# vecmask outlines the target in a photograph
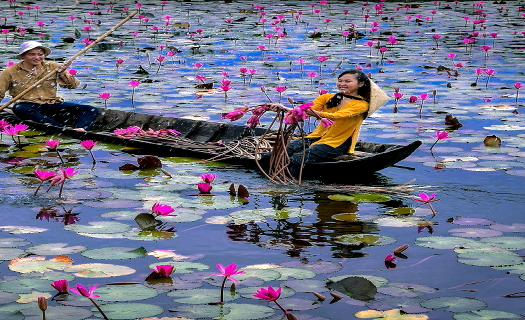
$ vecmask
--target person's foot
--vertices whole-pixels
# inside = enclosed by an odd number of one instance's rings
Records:
[[[83,128],[74,128],[73,130],[81,132],[85,132],[87,131]]]

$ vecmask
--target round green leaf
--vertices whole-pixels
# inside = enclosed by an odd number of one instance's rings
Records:
[[[180,290],[172,291],[167,294],[168,297],[175,297],[174,301],[179,303],[192,304],[207,304],[221,301],[220,300],[220,288],[215,289],[208,289],[198,288],[196,289]],[[226,288],[224,292],[224,301],[227,302],[232,301],[239,298],[239,295],[237,293],[233,294]]]
[[[291,207],[285,207],[285,208],[278,210],[272,208],[256,209],[252,210],[254,214],[263,216],[267,218],[280,219],[287,219],[303,217],[312,215],[314,211],[307,209],[303,208]]]
[[[524,318],[520,315],[508,312],[501,311],[495,310],[474,310],[470,313],[466,313],[462,312],[454,314],[453,317],[456,320],[483,320],[504,319],[520,319]]]
[[[327,287],[325,282],[320,280],[314,280],[310,279],[308,280],[289,280],[282,282],[282,286],[287,286],[291,288],[297,292],[324,292],[328,291]]]
[[[16,258],[22,254],[26,253],[25,252],[25,251],[20,249],[14,248],[0,248],[0,261],[8,261]]]
[[[79,320],[86,319],[92,316],[92,312],[86,309],[77,307],[65,306],[48,306],[48,309],[46,311],[46,319],[58,319]],[[22,309],[21,312],[25,317],[26,320],[37,320],[42,318],[42,312],[37,306],[33,306],[29,308]]]
[[[520,257],[515,254],[511,252],[507,253],[492,252],[488,252],[481,250],[473,252],[464,252],[458,254],[458,262],[470,265],[479,266],[483,266],[496,267],[516,265],[520,264],[524,261]]]
[[[24,252],[40,255],[64,255],[76,253],[81,252],[88,248],[84,246],[75,246],[65,247],[69,244],[65,243],[48,243],[46,244],[42,244],[29,247]]]
[[[346,235],[342,235],[335,238],[334,241],[341,244],[353,246],[357,246],[368,245],[372,246],[381,245],[386,245],[391,244],[397,242],[397,239],[387,236],[383,236],[375,234],[348,234]]]
[[[452,222],[453,224],[469,226],[478,225],[485,225],[485,226],[494,224],[494,221],[486,219],[479,218],[465,217],[459,217],[461,218],[454,219]]]
[[[28,257],[26,258],[19,258],[11,261],[8,267],[10,270],[21,273],[37,272],[41,273],[52,270],[62,270],[72,264],[72,260],[68,258],[56,257],[45,261],[45,257]]]
[[[366,279],[373,283],[376,287],[380,287],[385,285],[390,282],[389,281],[388,279],[382,277],[370,275],[360,274],[352,274],[348,275],[344,275],[327,278],[326,280],[330,282],[336,282],[349,277],[361,277]]]
[[[500,231],[490,229],[474,228],[459,228],[455,229],[451,229],[447,231],[453,235],[451,236],[464,237],[490,237],[501,236],[503,233]]]
[[[318,260],[316,261],[309,261],[305,262],[299,261],[291,261],[280,264],[285,267],[289,267],[305,269],[310,270],[318,274],[333,273],[338,271],[344,268],[340,262],[334,262],[328,261]],[[280,272],[280,268],[276,270]]]
[[[446,311],[453,312],[465,312],[475,310],[480,310],[486,308],[487,304],[483,301],[476,299],[472,298],[458,297],[439,297],[423,300],[420,304],[422,307],[435,310],[435,309],[446,308]]]
[[[172,309],[168,310],[172,312],[176,312],[177,316],[187,317],[193,319],[213,318],[217,318],[221,317],[229,312],[231,304],[230,303],[226,305],[200,305],[197,307],[190,305],[182,305]]]
[[[385,202],[391,200],[391,197],[385,195],[369,193],[362,193],[358,194],[354,194],[346,195],[339,194],[333,195],[329,195],[328,198],[335,201],[349,201],[359,203],[368,203]]]
[[[384,297],[386,298],[376,299],[367,303],[366,306],[373,309],[378,310],[400,309],[407,313],[422,313],[431,311],[420,306],[420,302],[423,299],[404,297]]]
[[[72,272],[75,276],[85,278],[95,278],[112,277],[126,275],[131,274],[135,272],[135,270],[131,268],[126,266],[110,264],[94,263],[90,263],[86,264],[74,265],[63,270],[67,272]]]
[[[145,257],[147,252],[144,247],[135,248],[123,247],[102,247],[104,248],[86,250],[80,254],[90,259],[111,260],[116,260],[129,259],[140,258]]]
[[[0,226],[0,231],[6,231],[10,233],[11,234],[25,234],[38,233],[46,231],[48,229],[34,227],[24,226]]]
[[[415,241],[420,241],[415,244],[422,247],[437,249],[453,249],[457,247],[460,247],[474,243],[478,241],[474,240],[461,237],[450,237],[433,236],[425,237],[416,238]]]
[[[30,244],[32,242],[27,241],[26,239],[16,238],[0,238],[0,248],[8,248],[25,246]]]
[[[113,320],[126,319],[136,319],[148,317],[152,317],[160,314],[164,312],[163,308],[159,306],[151,304],[139,303],[112,303],[101,306],[102,311],[105,313],[108,318]],[[95,316],[100,318],[102,317],[98,311],[94,306],[91,310]]]
[[[0,290],[13,293],[22,294],[29,293],[33,291],[50,291],[55,290],[51,286],[51,281],[42,279],[34,278],[27,278],[21,277],[19,278],[0,282]]]
[[[14,293],[8,292],[4,292],[0,291],[0,305],[10,303],[15,301],[19,299],[19,295]]]
[[[525,237],[500,236],[502,237],[486,238],[481,239],[478,241],[485,243],[498,247],[511,250],[518,250],[525,249]]]
[[[437,291],[438,289],[422,285],[407,283],[397,283],[391,282],[386,285],[378,288],[378,292],[389,295],[399,297],[415,297],[422,294],[427,294],[432,293]]]
[[[174,273],[179,274],[191,273],[195,271],[196,270],[201,271],[209,269],[209,266],[200,263],[188,262],[187,262],[165,261],[167,262],[162,262],[151,264],[147,267],[150,269],[154,269],[157,265],[172,265],[176,268]]]
[[[98,234],[109,234],[125,232],[130,230],[131,226],[128,224],[112,221],[92,221],[87,223],[90,225],[74,224],[64,226],[64,229],[72,231],[79,233]]]
[[[137,284],[127,284],[125,285],[109,285],[97,288],[96,294],[101,296],[97,300],[112,302],[121,302],[128,301],[143,300],[155,297],[159,294],[157,290],[152,288],[147,287],[143,285]]]
[[[275,313],[274,309],[266,306],[251,304],[235,304],[229,303],[228,306],[230,308],[230,312],[219,318],[222,320],[246,320],[261,319],[269,317]]]
[[[525,224],[515,223],[511,224],[513,225],[496,224],[489,226],[492,229],[504,232],[525,232]]]

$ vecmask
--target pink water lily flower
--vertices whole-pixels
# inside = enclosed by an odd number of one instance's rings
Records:
[[[211,184],[203,182],[204,183],[201,183],[197,184],[198,189],[201,194],[209,194],[212,189],[212,188]]]
[[[211,174],[210,173],[206,174],[202,174],[201,176],[201,179],[206,183],[212,183],[215,179],[217,176],[215,174]]]
[[[96,289],[98,285],[99,284],[96,284],[92,286],[88,286],[88,289],[87,289],[83,286],[80,284],[76,284],[77,289],[73,288],[72,288],[69,290],[78,295],[81,295],[90,299],[92,299],[100,297],[99,295],[95,295],[94,292]]]
[[[435,133],[435,136],[431,136],[431,138],[437,139],[440,140],[445,139],[449,139],[453,137],[450,137],[446,131],[441,131],[437,130]]]
[[[56,175],[54,172],[50,171],[46,171],[38,169],[37,168],[34,172],[35,176],[40,180],[42,181],[46,181],[50,179]]]
[[[105,92],[101,93],[99,93],[99,97],[105,100],[109,99],[111,97],[111,93]]]
[[[129,85],[133,87],[137,87],[140,83],[141,82],[133,80],[129,82]]]
[[[157,273],[159,277],[163,278],[167,278],[172,274],[175,272],[175,267],[172,265],[158,265],[153,269],[152,270],[156,273]]]
[[[225,267],[221,264],[217,264],[216,266],[221,273],[219,274],[211,274],[214,276],[222,276],[234,282],[240,282],[234,278],[232,277],[235,275],[241,274],[245,274],[245,272],[240,270],[237,270],[237,263],[233,263]]]
[[[44,143],[46,143],[45,147],[49,149],[56,150],[60,144],[60,141],[58,140],[48,140]]]
[[[326,118],[322,118],[321,121],[322,126],[326,128],[327,127],[331,126],[331,125],[335,122],[331,120]]]
[[[424,192],[419,194],[419,198],[414,198],[413,200],[418,202],[425,203],[429,204],[428,203],[437,201],[437,199],[435,199],[436,194],[434,193],[428,195]]]
[[[281,293],[281,288],[274,289],[272,286],[268,286],[265,290],[265,288],[261,288],[258,290],[256,292],[253,296],[254,297],[265,300],[270,301],[275,301],[280,297]]]
[[[14,135],[18,135],[18,133],[26,130],[29,128],[27,125],[23,124],[16,124],[14,125],[10,125],[6,126],[2,132],[4,134],[14,136]]]
[[[79,143],[81,146],[87,150],[91,150],[96,146],[98,142],[91,140],[84,140]]]
[[[249,107],[245,106],[241,107],[240,107],[230,112],[226,113],[224,113],[221,115],[222,119],[228,119],[231,121],[235,121],[241,118],[246,114],[249,109]]]
[[[385,262],[396,263],[397,257],[393,256],[392,254],[388,254],[385,258],[384,260]]]
[[[151,210],[152,212],[152,214],[156,214],[158,216],[176,216],[169,214],[175,211],[171,206],[167,205],[163,205],[157,202],[153,205]]]
[[[69,284],[68,280],[62,279],[64,280],[57,280],[50,284],[53,288],[54,288],[60,293],[68,293],[69,291]]]
[[[65,169],[60,168],[58,169],[60,173],[61,173],[63,177],[67,179],[79,173],[79,171],[74,169],[75,168],[69,167]]]

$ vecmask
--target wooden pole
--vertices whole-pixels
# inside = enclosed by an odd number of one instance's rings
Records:
[[[79,56],[83,54],[101,41],[114,31],[125,23],[138,13],[138,10],[132,13],[97,39],[81,50],[73,56],[67,60],[64,64],[68,64],[72,62]],[[7,107],[21,98],[28,92],[45,81],[56,73],[60,71],[60,68],[55,70],[55,72],[51,72],[35,83],[26,89],[6,103],[0,107],[0,111]]]

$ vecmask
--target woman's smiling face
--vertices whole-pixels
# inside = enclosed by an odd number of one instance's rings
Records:
[[[344,94],[353,95],[357,95],[357,93],[359,88],[363,83],[358,81],[357,76],[357,74],[353,74],[349,73],[338,78],[337,85],[338,90],[342,93]]]
[[[45,54],[43,49],[39,48],[35,48],[28,51],[23,54],[23,61],[28,65],[32,67],[34,67],[40,65],[45,58]]]

